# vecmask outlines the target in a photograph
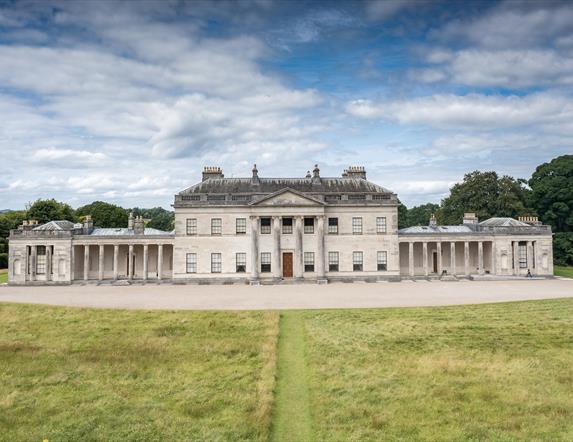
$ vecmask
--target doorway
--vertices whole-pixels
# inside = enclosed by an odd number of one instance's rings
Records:
[[[287,252],[283,253],[283,277],[285,278],[289,278],[293,277],[293,254],[290,252]]]

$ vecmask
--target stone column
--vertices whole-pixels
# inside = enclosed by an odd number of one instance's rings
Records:
[[[99,245],[99,253],[98,274],[98,278],[101,282],[104,278],[104,245]]]
[[[160,281],[162,278],[163,258],[163,244],[159,244],[158,247],[158,253],[157,272],[157,276]]]
[[[149,253],[148,248],[148,244],[144,244],[143,249],[143,280],[147,280],[148,278],[148,255]]]
[[[518,276],[519,272],[519,268],[518,247],[518,242],[513,240],[512,244],[513,262],[513,274]]]
[[[134,264],[134,258],[133,253],[134,247],[131,243],[129,246],[128,253],[128,279],[131,280],[133,279],[133,275],[134,271],[133,272]]]
[[[302,278],[303,276],[303,217],[298,215],[295,219],[295,241],[294,264],[294,277],[298,279]]]
[[[317,216],[317,250],[316,256],[317,274],[317,279],[322,281],[325,277],[325,261],[324,238],[324,228],[325,218],[322,214],[321,216]]]
[[[75,247],[72,241],[72,244],[70,254],[70,281],[74,282],[73,281],[75,278]]]
[[[484,270],[483,266],[484,262],[483,257],[483,243],[484,242],[480,241],[478,243],[478,272],[481,276],[482,275],[484,274]]]
[[[46,248],[46,280],[49,281],[51,280],[52,268],[52,257],[51,246],[47,245]]]
[[[427,242],[423,242],[423,259],[424,275],[427,276],[429,275],[428,262],[428,257]]]
[[[533,259],[533,250],[532,241],[527,241],[527,267],[533,274],[533,265],[532,267]]]
[[[280,251],[280,231],[281,227],[280,224],[280,220],[281,220],[279,216],[272,216],[272,241],[273,245],[271,266],[272,274],[275,279],[281,279]]]
[[[117,245],[114,245],[113,266],[113,279],[116,280],[118,279],[118,259],[119,245],[115,244]]]
[[[84,245],[84,280],[87,281],[89,277],[89,269],[90,261],[89,252],[90,246],[88,245]]]
[[[464,243],[464,267],[465,275],[468,276],[470,275],[469,264],[469,243],[470,242],[466,241]]]
[[[251,281],[257,281],[259,277],[259,259],[258,240],[258,236],[259,218],[256,216],[250,216],[251,222]]]
[[[31,280],[34,281],[36,280],[37,264],[37,246],[33,244],[31,251],[31,269],[30,273],[31,277]]]
[[[409,275],[413,277],[414,275],[414,263],[413,248],[414,244],[413,242],[409,242],[408,244],[409,256],[408,254],[409,264]]]
[[[451,274],[454,275],[456,274],[456,261],[455,257],[456,247],[454,240],[450,243],[450,260]]]
[[[441,242],[438,241],[436,244],[437,258],[437,271],[438,275],[441,275],[442,271],[442,246]]]
[[[491,274],[497,274],[497,266],[496,253],[494,245],[495,245],[493,241],[491,241]]]

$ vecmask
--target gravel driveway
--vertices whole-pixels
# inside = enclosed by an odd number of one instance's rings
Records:
[[[573,297],[573,279],[552,279],[543,280],[430,282],[426,281],[412,281],[377,283],[336,283],[325,285],[285,285],[263,286],[231,285],[157,285],[103,286],[89,285],[21,287],[0,286],[0,302],[10,302],[85,307],[138,309],[244,310],[293,309],[351,308],[435,306]]]

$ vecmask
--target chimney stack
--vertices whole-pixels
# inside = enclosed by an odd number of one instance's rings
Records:
[[[143,235],[145,230],[145,228],[144,221],[142,216],[137,216],[134,221],[133,228],[135,236],[136,235]]]
[[[437,221],[435,215],[436,214],[432,214],[430,218],[429,225],[429,226],[433,227],[437,226]]]
[[[478,218],[475,213],[471,212],[467,212],[469,213],[464,213],[463,222],[464,226],[466,224],[478,224]]]
[[[133,230],[134,226],[134,216],[133,212],[131,212],[129,213],[128,222],[128,229],[129,229]]]
[[[205,166],[203,170],[202,177],[202,181],[204,181],[211,178],[224,178],[224,176],[221,168],[220,167],[212,166]]]
[[[256,164],[254,164],[253,167],[252,172],[252,176],[251,183],[257,185],[260,183],[260,180],[258,176],[258,170]]]
[[[315,164],[315,166],[313,170],[313,175],[311,180],[312,182],[312,184],[320,184],[321,182],[320,174],[320,170],[317,164]]]
[[[83,234],[88,235],[92,233],[94,228],[93,219],[92,221],[91,215],[87,215],[84,217],[83,226]]]
[[[539,220],[537,216],[520,216],[519,218],[518,216],[518,221],[520,221],[529,224],[533,226],[537,226],[542,224]]]
[[[342,176],[345,177],[355,178],[366,179],[366,172],[364,167],[362,166],[350,166],[348,169],[344,170]]]

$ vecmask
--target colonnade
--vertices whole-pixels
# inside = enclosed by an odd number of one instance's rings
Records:
[[[281,265],[281,246],[282,216],[271,216],[271,223],[272,244],[271,263],[271,272],[274,279],[281,279],[283,269]],[[303,278],[304,268],[303,239],[303,232],[304,216],[293,216],[294,224],[293,232],[295,241],[293,260],[293,278],[298,279]],[[325,279],[324,227],[325,221],[325,215],[314,216],[314,235],[316,240],[315,267],[315,272],[318,280]],[[260,255],[259,244],[260,216],[251,216],[251,257],[252,261],[251,272],[251,280],[256,281],[259,279],[260,271]]]

